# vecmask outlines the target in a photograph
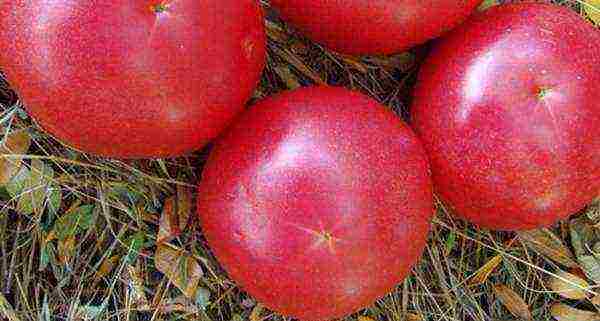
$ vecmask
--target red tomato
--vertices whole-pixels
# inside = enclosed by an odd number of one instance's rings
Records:
[[[290,0],[271,0],[272,5],[280,12],[283,17],[313,39],[336,51],[348,54],[387,54],[404,50],[438,36],[462,22],[483,0],[440,0],[434,1],[412,0]]]
[[[212,249],[231,277],[252,295],[271,309],[306,320],[323,320],[344,316],[370,304],[389,291],[407,275],[423,250],[433,209],[429,172],[425,154],[414,133],[394,114],[366,96],[340,88],[312,87],[297,90],[266,99],[246,112],[220,137],[205,167],[199,189],[198,209],[204,233]]]
[[[483,227],[506,230],[529,229],[549,225],[581,209],[597,195],[600,188],[600,51],[600,32],[570,10],[549,4],[522,3],[494,7],[474,17],[439,42],[421,71],[412,109],[415,127],[423,140],[430,157],[436,191],[456,210],[457,214]]]
[[[1,3],[0,32],[0,67],[25,102],[28,110],[43,128],[67,144],[90,153],[127,158],[176,156],[199,148],[217,135],[243,107],[258,81],[265,60],[265,36],[261,10],[255,0],[104,1],[94,0],[12,0]]]

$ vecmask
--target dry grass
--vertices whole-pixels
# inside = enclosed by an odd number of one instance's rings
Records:
[[[47,200],[25,215],[20,200],[37,196],[26,189],[13,196],[4,186],[0,190],[0,320],[215,320],[283,320],[278,316],[260,308],[228,279],[212,256],[192,215],[190,225],[167,246],[197,263],[205,274],[200,278],[195,302],[182,296],[180,290],[162,273],[158,272],[154,257],[160,218],[166,198],[191,192],[208,151],[199,152],[189,157],[165,160],[118,161],[98,158],[69,150],[38,129],[23,110],[13,92],[3,80],[0,84],[1,117],[5,137],[24,129],[32,139],[23,163],[33,173],[42,170],[46,178],[29,187],[60,189],[58,208]],[[596,258],[583,252],[596,248],[595,228],[600,212],[599,206],[592,206],[572,219],[560,223],[552,229],[532,234],[496,233],[476,229],[466,223],[453,219],[439,203],[438,214],[434,222],[429,244],[413,274],[392,293],[348,320],[364,316],[377,320],[517,320],[530,314],[533,320],[552,320],[550,307],[558,301],[586,311],[600,312],[593,299],[567,299],[551,292],[545,285],[562,269],[581,276],[586,273],[592,285]],[[268,18],[269,50],[268,66],[253,100],[290,88],[316,83],[327,83],[356,89],[365,92],[406,118],[411,88],[420,64],[429,49],[425,45],[394,56],[354,58],[335,55],[298,36],[271,14]],[[88,224],[83,224],[60,238],[57,226],[79,205],[93,205]],[[574,242],[572,229],[575,223],[581,234],[582,242]],[[581,7],[576,2],[554,1],[580,11]],[[584,288],[590,298],[595,290],[594,285]],[[52,177],[40,162],[53,169]],[[3,155],[4,159],[16,160],[14,156]]]

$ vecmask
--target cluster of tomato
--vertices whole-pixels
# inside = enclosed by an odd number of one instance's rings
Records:
[[[368,305],[391,289],[407,275],[424,248],[433,211],[433,190],[458,215],[484,228],[511,230],[544,227],[581,209],[598,195],[600,182],[600,32],[576,14],[556,5],[529,2],[499,5],[473,15],[481,0],[393,1],[272,0],[271,5],[302,32],[333,50],[348,54],[393,53],[442,35],[421,69],[411,108],[412,120],[410,126],[369,97],[342,88],[308,87],[266,98],[245,112],[243,107],[257,83],[265,62],[265,35],[261,10],[256,0],[161,1],[72,1],[12,0],[0,4],[0,66],[25,103],[28,110],[41,126],[66,144],[93,154],[125,158],[177,156],[195,150],[216,138],[199,186],[198,211],[208,242],[229,274],[248,292],[274,310],[303,319],[319,320],[343,316]]]

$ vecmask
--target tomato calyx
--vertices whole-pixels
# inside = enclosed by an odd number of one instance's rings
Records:
[[[537,91],[537,96],[539,100],[542,100],[549,95],[552,90],[550,87],[540,87]]]
[[[157,14],[163,13],[168,10],[168,5],[165,3],[162,2],[151,6],[150,8],[153,12]]]

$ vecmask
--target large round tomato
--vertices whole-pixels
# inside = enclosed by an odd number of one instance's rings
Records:
[[[410,0],[271,0],[272,5],[280,12],[283,17],[313,39],[336,51],[349,54],[377,54],[398,52],[436,37],[459,24],[475,9],[482,0],[440,0],[434,1]]]
[[[521,3],[494,7],[474,17],[440,41],[421,70],[413,107],[414,124],[430,156],[435,188],[443,199],[453,206],[457,214],[483,227],[508,230],[534,228],[551,224],[581,209],[597,195],[600,187],[600,32],[570,10],[549,4]]]
[[[420,143],[409,127],[391,112],[366,96],[343,89],[314,87],[297,90],[266,99],[243,114],[219,139],[205,167],[199,189],[198,208],[203,230],[214,253],[233,279],[252,295],[274,310],[306,320],[326,320],[346,315],[368,305],[388,292],[405,277],[420,255],[425,243],[433,209],[431,184],[426,157]]]
[[[265,60],[265,37],[261,11],[255,0],[184,0],[172,1],[150,0],[109,1],[89,0],[11,0],[0,3],[0,66],[25,103],[28,110],[41,126],[66,144],[91,153],[126,158],[175,156],[197,149],[216,136],[244,106],[258,80]]]

